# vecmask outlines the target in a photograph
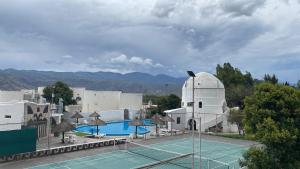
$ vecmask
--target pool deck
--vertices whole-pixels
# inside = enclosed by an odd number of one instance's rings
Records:
[[[59,162],[69,160],[76,158],[80,158],[88,156],[96,155],[100,153],[110,152],[115,150],[113,146],[109,147],[104,147],[75,152],[68,153],[38,158],[30,159],[26,160],[9,162],[0,164],[0,168],[11,169],[18,169],[31,167],[33,166],[45,164]],[[244,140],[240,140],[227,138],[216,136],[206,135],[202,135],[202,138],[208,140],[216,141],[225,143],[238,145],[245,146],[250,146],[256,144],[257,144],[257,142]],[[181,134],[183,135],[170,136],[164,137],[152,138],[145,140],[141,139],[135,140],[135,142],[139,142],[143,144],[152,144],[159,143],[163,141],[167,141],[179,139],[186,138],[191,136],[191,134]],[[198,136],[197,134],[196,137]]]

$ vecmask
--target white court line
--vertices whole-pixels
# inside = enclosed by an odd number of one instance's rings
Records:
[[[37,167],[47,166],[53,164],[58,164],[62,163],[67,162],[78,160],[82,160],[86,158],[96,157],[102,155],[100,156],[111,153],[113,152],[105,152],[107,153],[103,153],[92,155],[87,156],[83,157],[80,157],[71,159],[58,162],[55,162],[44,164],[39,165],[27,168],[24,169],[31,169],[29,168],[33,169]],[[111,155],[111,157],[112,157],[116,155]],[[100,157],[99,159],[101,159]]]
[[[120,157],[117,155],[111,155],[111,156],[99,158],[89,160],[81,161],[77,161],[74,163],[78,164],[82,164],[89,163],[89,162],[101,160],[115,157]],[[55,168],[65,167],[71,169],[71,168],[67,166],[70,164],[66,164],[64,165],[53,167],[50,168],[53,169],[57,169]],[[53,163],[52,164],[57,164],[65,162],[64,160],[63,162]],[[72,161],[72,160],[68,160],[68,162]],[[73,160],[77,160],[78,159],[73,159]],[[51,164],[51,163],[49,164],[50,166]],[[47,166],[46,164],[45,166]]]

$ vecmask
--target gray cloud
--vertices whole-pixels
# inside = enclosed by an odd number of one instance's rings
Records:
[[[251,1],[243,0],[222,0],[210,1],[188,0],[139,1],[133,0],[124,3],[120,1],[88,0],[84,1],[80,0],[69,1],[65,0],[55,2],[46,0],[42,1],[35,0],[21,1],[12,0],[5,2],[0,2],[0,67],[5,68],[32,69],[66,71],[101,71],[126,72],[139,71],[157,74],[162,72],[177,76],[183,76],[188,68],[197,71],[208,71],[213,73],[216,64],[228,61],[245,70],[253,72],[258,78],[267,72],[274,72],[279,74],[280,78],[295,81],[297,77],[290,75],[299,73],[299,69],[294,65],[299,62],[300,31],[298,29],[300,25],[300,6],[297,0],[291,0],[287,3],[281,0],[255,0]],[[294,72],[284,76],[284,71]]]
[[[225,0],[221,2],[221,6],[224,11],[230,13],[235,16],[240,16],[244,15],[247,16],[251,16],[257,9],[261,7],[265,4],[266,0],[229,0]]]

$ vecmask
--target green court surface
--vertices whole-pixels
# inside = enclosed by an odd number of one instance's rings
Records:
[[[186,138],[184,139],[180,139],[160,142],[155,144],[149,144],[144,147],[137,144],[131,147],[131,143],[122,145],[122,148],[116,145],[115,151],[80,158],[54,163],[32,167],[29,169],[122,169],[127,169],[143,167],[153,163],[153,166],[146,168],[165,169],[173,169],[192,168],[192,155],[186,155],[192,153],[192,138]],[[248,149],[248,147],[232,144],[208,140],[202,140],[201,145],[201,163],[202,169],[236,169],[240,168],[238,162],[239,158],[241,158],[243,152]],[[196,168],[199,168],[199,139],[195,139],[195,159],[194,163]],[[157,164],[160,160],[166,162],[161,164]]]

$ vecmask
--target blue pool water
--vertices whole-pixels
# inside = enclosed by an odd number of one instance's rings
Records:
[[[104,134],[105,134],[108,136],[126,136],[136,132],[136,127],[134,126],[129,126],[130,119],[125,121],[111,122],[106,123],[106,125],[104,126],[98,126],[99,128],[99,133]],[[90,126],[84,125],[86,126],[80,126],[75,129],[75,131],[87,133],[92,134],[96,134],[97,132],[97,126]],[[150,132],[149,130],[144,127],[140,126],[138,126],[137,129],[137,133],[140,134],[145,134]],[[144,123],[149,126],[153,124],[152,123],[151,120],[145,120]]]

